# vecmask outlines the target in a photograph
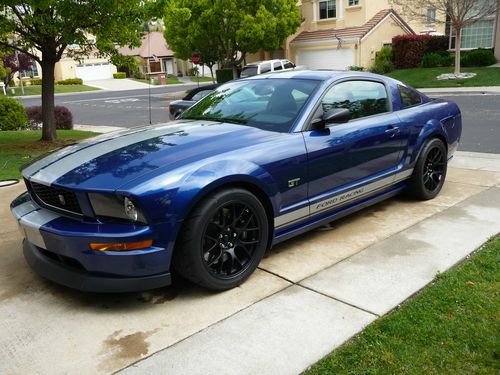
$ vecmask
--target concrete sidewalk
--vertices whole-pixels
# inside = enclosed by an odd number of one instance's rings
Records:
[[[21,185],[0,188],[0,212],[8,221],[0,228],[2,257],[0,270],[0,373],[111,373],[119,371],[123,373],[250,374],[265,373],[298,374],[433,280],[437,272],[442,272],[463,259],[491,236],[500,232],[500,155],[460,153],[451,164],[443,192],[433,201],[418,202],[401,197],[392,199],[335,222],[333,230],[311,232],[281,244],[267,254],[256,273],[242,286],[223,293],[211,293],[190,284],[177,281],[172,287],[148,292],[117,295],[102,295],[78,293],[42,280],[27,267],[21,253],[20,236],[8,208],[9,201],[24,189]]]
[[[441,94],[445,93],[456,94],[465,94],[469,93],[478,94],[500,94],[500,86],[485,86],[481,87],[454,87],[432,88],[423,88],[417,89],[425,94]]]

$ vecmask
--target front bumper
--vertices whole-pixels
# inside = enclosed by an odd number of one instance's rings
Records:
[[[32,200],[29,194],[25,193],[12,202],[11,210],[19,225],[20,230],[24,238],[24,255],[31,268],[42,276],[57,283],[79,290],[98,292],[125,292],[151,289],[169,285],[171,281],[169,270],[173,244],[162,242],[162,227],[99,223],[67,217],[41,207]],[[147,239],[153,239],[153,247],[129,251],[94,251],[89,248],[89,243],[122,243],[143,241]]]
[[[142,277],[117,277],[93,275],[86,272],[78,270],[70,266],[65,265],[42,254],[42,250],[27,240],[23,241],[23,251],[25,259],[31,268],[37,273],[47,279],[62,285],[75,289],[88,292],[112,293],[117,292],[132,292],[153,289],[169,285],[171,284],[171,277],[170,273],[166,273],[157,275]]]

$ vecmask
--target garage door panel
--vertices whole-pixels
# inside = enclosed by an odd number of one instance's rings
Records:
[[[303,65],[310,69],[331,69],[344,70],[348,67],[354,65],[354,51],[350,48],[342,48],[338,49],[334,48],[328,49],[298,51],[297,58],[297,65]]]
[[[110,79],[113,77],[112,74],[111,64],[84,64],[86,65],[76,66],[76,77],[80,78],[84,81],[99,80],[106,79]]]

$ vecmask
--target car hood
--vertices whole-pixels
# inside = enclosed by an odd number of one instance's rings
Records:
[[[268,138],[276,137],[278,133],[266,131],[246,126],[208,121],[190,121],[183,120],[160,125],[137,128],[101,136],[64,148],[22,169],[24,177],[34,182],[79,190],[88,190],[111,191],[161,167],[168,170],[258,143]]]

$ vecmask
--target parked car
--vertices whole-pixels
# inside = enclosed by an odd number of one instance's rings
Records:
[[[170,102],[168,107],[169,117],[172,120],[176,119],[181,113],[217,88],[221,84],[209,84],[200,86],[189,91],[183,99]]]
[[[223,85],[188,109],[173,123],[137,128],[97,137],[62,149],[25,167],[22,171],[28,191],[13,201],[11,209],[24,235],[24,256],[31,267],[45,278],[81,290],[107,292],[142,290],[170,285],[172,270],[208,289],[225,290],[241,284],[256,268],[266,250],[278,243],[404,191],[421,200],[431,199],[437,196],[445,181],[448,160],[453,156],[460,140],[462,124],[460,109],[453,101],[432,99],[400,82],[383,76],[357,72],[291,71],[229,82]]]
[[[251,76],[272,72],[292,70],[295,68],[295,64],[285,59],[274,59],[272,60],[260,61],[248,64],[241,70],[240,78],[247,78]]]

